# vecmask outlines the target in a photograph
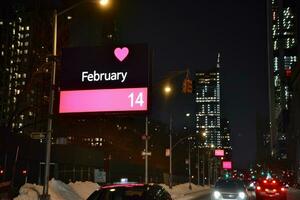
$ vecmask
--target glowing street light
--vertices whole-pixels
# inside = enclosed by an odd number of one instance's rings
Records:
[[[168,85],[164,87],[164,91],[166,95],[168,95],[172,92],[172,88]]]
[[[110,1],[108,0],[99,0],[99,4],[102,6],[107,6],[108,5]]]

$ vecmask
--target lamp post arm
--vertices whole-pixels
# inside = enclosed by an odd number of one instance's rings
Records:
[[[69,11],[82,4],[87,2],[91,2],[88,0],[83,0],[79,2],[61,11],[57,13],[57,16],[63,15],[65,13]]]
[[[173,151],[174,148],[180,143],[184,140],[190,137],[195,136],[195,134],[191,134],[189,135],[184,137],[178,140],[172,147],[171,151]]]

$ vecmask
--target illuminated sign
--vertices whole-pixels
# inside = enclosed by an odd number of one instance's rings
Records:
[[[86,47],[64,48],[62,54],[62,60],[59,102],[59,113],[119,112],[131,112],[133,111],[144,112],[148,110],[149,65],[148,55],[149,53],[147,45],[138,44],[140,45],[109,46],[95,47]]]
[[[220,157],[224,156],[224,150],[220,149],[216,149],[215,152],[215,156]]]
[[[230,161],[223,161],[222,163],[223,169],[232,169],[232,162]]]

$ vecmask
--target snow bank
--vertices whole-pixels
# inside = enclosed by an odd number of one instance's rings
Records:
[[[96,183],[85,181],[87,182],[78,182],[66,184],[58,180],[52,179],[49,183],[49,193],[51,197],[51,200],[83,200],[88,198],[91,193],[100,188],[100,186]],[[173,199],[178,199],[190,194],[203,191],[204,192],[209,190],[209,187],[205,186],[205,187],[192,184],[192,190],[189,189],[189,182],[184,184],[177,185],[170,189],[166,184],[161,184],[171,195]],[[40,194],[42,194],[43,187],[39,185],[33,184],[29,184],[27,183],[21,187],[19,193],[20,193],[18,197],[14,198],[14,200],[38,200]]]
[[[16,200],[38,200],[39,197],[38,197],[42,192],[42,186],[38,186],[40,185],[26,183],[26,184],[21,187],[19,191],[19,196],[13,199]]]
[[[69,186],[83,199],[87,199],[90,195],[92,193],[100,188],[100,186],[96,183],[85,181],[87,182],[81,182],[77,181],[74,183],[69,183]]]
[[[48,190],[51,197],[51,200],[80,200],[87,199],[88,196],[94,191],[100,187],[97,184],[89,182],[80,182],[70,183],[69,185],[64,183],[63,182],[58,180],[52,179],[49,183],[49,190]],[[33,184],[29,184],[27,183],[20,188],[19,192],[19,196],[13,199],[16,200],[38,200],[38,196],[42,193],[43,187],[39,185]]]
[[[192,187],[191,191],[189,188],[189,183],[185,183],[183,184],[177,185],[172,187],[172,189],[168,188],[170,187],[164,184],[159,184],[162,186],[170,193],[173,199],[177,199],[186,195],[193,193],[204,191],[208,191],[210,188],[207,186],[199,186],[192,183],[191,185]]]

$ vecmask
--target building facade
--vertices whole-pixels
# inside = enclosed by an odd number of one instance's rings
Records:
[[[50,86],[50,71],[51,63],[48,58],[51,48],[51,39],[49,36],[53,33],[49,30],[52,30],[50,22],[51,18],[49,14],[44,14],[41,10],[38,13],[39,7],[35,7],[29,11],[24,5],[16,2],[12,2],[0,11],[0,74],[1,78],[0,83],[0,126],[6,126],[12,133],[22,134],[26,132],[26,134],[36,131],[41,131],[45,130],[48,108],[48,98]]]
[[[297,53],[298,49],[297,42],[298,44],[297,27],[297,17],[296,0],[270,0],[267,7],[268,15],[268,49],[269,71],[269,99],[270,121],[270,149],[272,157],[278,160],[284,160],[288,158],[287,151],[287,132],[289,120],[290,100],[291,102],[292,94],[290,83],[293,68],[298,60]]]
[[[25,97],[22,98],[22,101],[19,101],[24,90],[26,86],[26,81],[28,76],[29,62],[29,49],[31,44],[31,40],[30,27],[28,21],[24,17],[24,16],[18,13],[18,10],[11,11],[7,10],[5,13],[1,13],[0,24],[0,40],[1,50],[0,56],[1,82],[0,88],[1,92],[0,99],[0,120],[2,123],[6,123],[9,121],[13,121],[11,124],[11,128],[21,128],[24,124],[25,118],[30,116],[31,112],[26,116],[23,113],[17,116],[13,116],[17,111],[18,104],[24,104]]]
[[[222,141],[221,144],[222,147],[225,151],[225,155],[227,159],[231,159],[232,155],[231,135],[230,122],[230,121],[224,118],[222,118],[221,121],[221,137]]]
[[[196,72],[195,77],[195,82],[196,104],[196,133],[202,134],[203,139],[200,145],[202,148],[209,147],[222,147],[221,124],[220,94],[220,75],[219,71],[220,67],[220,54],[218,54],[217,64],[216,68],[209,71],[203,72]]]

